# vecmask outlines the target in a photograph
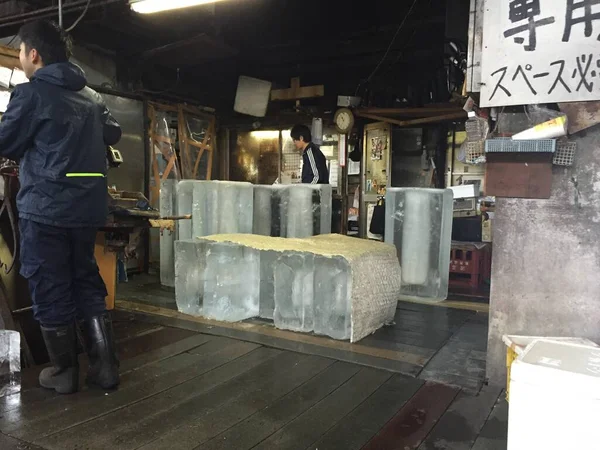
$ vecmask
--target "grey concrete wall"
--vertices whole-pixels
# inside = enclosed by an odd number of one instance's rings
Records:
[[[571,137],[579,143],[575,165],[571,168],[553,168],[553,186],[551,200],[498,199],[494,227],[494,250],[492,276],[490,321],[488,345],[487,374],[491,384],[502,385],[506,382],[506,349],[502,341],[503,334],[586,337],[600,344],[600,125]]]

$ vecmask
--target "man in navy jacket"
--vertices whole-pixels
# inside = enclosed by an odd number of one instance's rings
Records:
[[[291,131],[291,136],[297,149],[302,152],[303,161],[302,172],[302,183],[309,184],[329,184],[329,172],[327,166],[327,162],[326,158],[321,151],[318,146],[312,143],[312,137],[310,129],[304,125],[295,125]]]
[[[77,319],[83,320],[86,346],[90,362],[87,381],[107,390],[119,384],[118,365],[112,335],[111,323],[105,308],[106,287],[101,279],[94,254],[97,229],[105,224],[107,216],[107,146],[116,144],[121,139],[121,129],[109,112],[99,94],[86,86],[87,82],[83,70],[69,62],[71,44],[69,36],[55,24],[43,20],[25,24],[18,33],[21,40],[20,61],[29,82],[16,87],[0,124],[0,155],[20,162],[20,189],[17,199],[19,214],[21,274],[28,280],[33,303],[34,316],[40,323],[52,366],[40,373],[40,385],[63,394],[75,392],[79,384],[76,327]]]

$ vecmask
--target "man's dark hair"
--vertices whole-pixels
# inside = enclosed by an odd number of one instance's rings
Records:
[[[20,28],[18,35],[21,40],[24,44],[27,51],[34,49],[38,52],[44,65],[67,62],[71,56],[72,52],[72,43],[69,35],[54,22],[43,20],[28,22]]]
[[[291,133],[291,135],[292,139],[296,141],[300,140],[301,136],[303,138],[304,142],[309,143],[313,140],[312,139],[311,130],[305,125],[296,125],[292,128]]]

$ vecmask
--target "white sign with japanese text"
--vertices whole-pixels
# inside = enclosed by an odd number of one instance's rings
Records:
[[[600,100],[600,0],[485,0],[483,36],[481,106],[486,107],[545,103]]]

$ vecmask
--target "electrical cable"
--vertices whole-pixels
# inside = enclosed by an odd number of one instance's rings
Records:
[[[384,55],[373,71],[365,81],[360,83],[357,87],[356,92],[360,89],[361,85],[369,82],[377,72],[385,61],[394,45],[399,34],[413,10],[418,0],[414,0],[406,15],[398,27]]]
[[[89,9],[92,0],[88,0],[86,5],[82,13],[81,14],[69,28],[64,31],[69,32],[71,32],[80,22],[85,16],[87,13]]]
[[[15,40],[18,36],[18,34],[15,34],[7,44],[6,46],[8,47],[12,46],[11,45]]]

